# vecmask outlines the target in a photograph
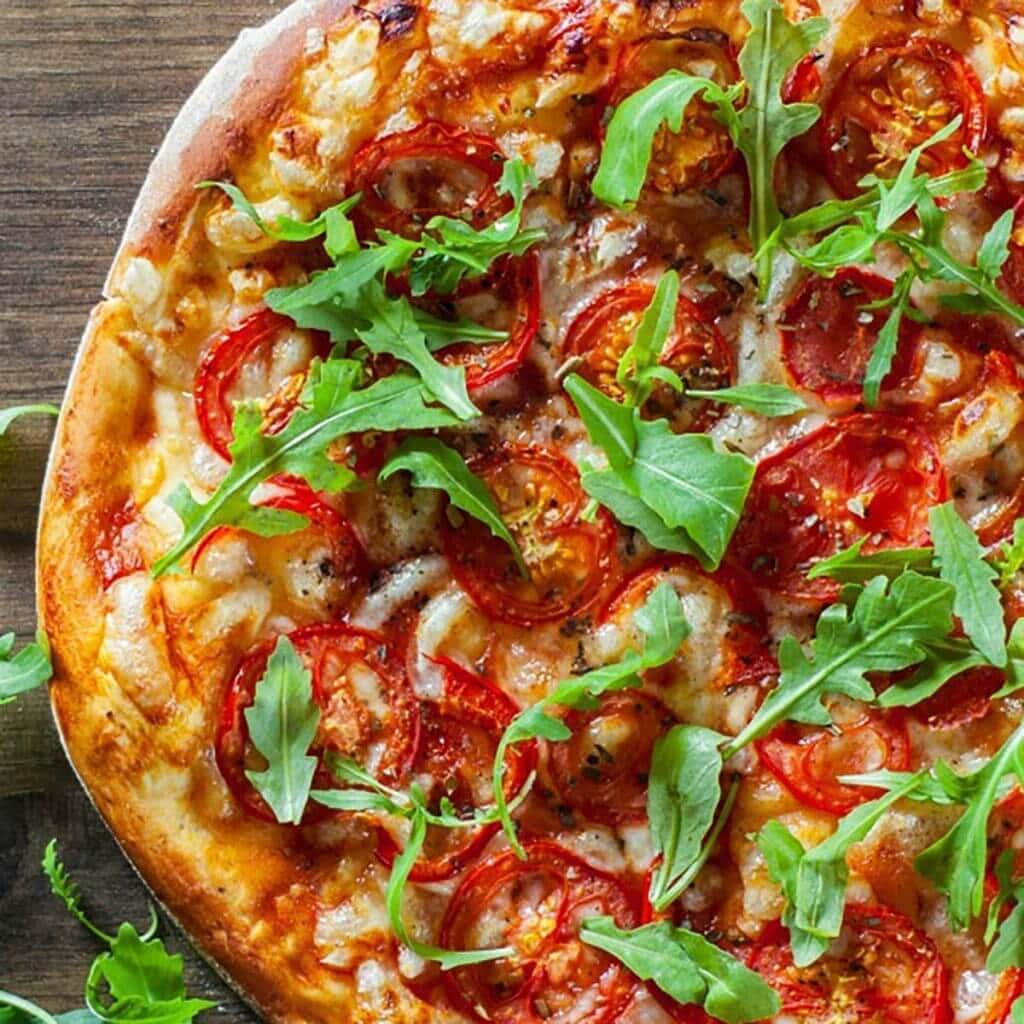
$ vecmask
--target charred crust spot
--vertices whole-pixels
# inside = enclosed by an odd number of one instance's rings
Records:
[[[402,2],[402,0],[385,0],[373,5],[359,5],[354,9],[360,14],[374,18],[380,25],[382,42],[390,42],[409,34],[414,26],[419,14],[419,4],[412,2]]]

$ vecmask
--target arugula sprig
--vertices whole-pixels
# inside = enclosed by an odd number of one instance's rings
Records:
[[[60,410],[56,405],[41,403],[18,406],[0,410],[0,436],[4,435],[10,426],[18,419],[27,415],[38,415],[59,416]]]
[[[1004,587],[1010,584],[1014,578],[1024,567],[1024,518],[1019,518],[1015,521],[1011,539],[1000,546],[994,565],[999,574],[999,585]]]
[[[0,706],[11,702],[18,696],[45,684],[52,678],[53,673],[48,639],[44,631],[38,630],[35,643],[25,644],[16,654],[14,650],[16,638],[14,632],[0,636]]]
[[[552,742],[560,742],[571,738],[572,732],[563,721],[550,713],[554,708],[591,709],[599,706],[599,698],[606,693],[641,685],[639,673],[665,664],[673,658],[690,632],[678,594],[669,583],[663,582],[657,586],[634,616],[634,624],[644,637],[643,650],[629,653],[619,661],[560,682],[547,697],[519,713],[502,735],[495,754],[492,775],[494,805],[508,840],[520,858],[525,859],[525,851],[519,841],[503,783],[507,753],[512,746],[539,738]]]
[[[998,891],[990,904],[986,922],[985,943],[989,948],[985,969],[994,974],[998,974],[1012,967],[1024,967],[1024,883],[1014,877],[1016,851],[1008,849],[1002,853],[996,863],[994,874],[998,885]],[[1006,917],[1001,920],[1002,913],[1012,903],[1012,907]]]
[[[609,125],[599,169],[593,183],[593,194],[603,201],[622,208],[634,204],[640,195],[652,154],[654,137],[664,124],[675,133],[680,132],[686,107],[697,96],[716,107],[716,118],[724,124],[747,166],[751,186],[750,239],[758,260],[762,297],[766,294],[772,255],[767,243],[782,219],[774,190],[775,163],[786,144],[809,129],[821,114],[815,104],[783,102],[782,85],[791,70],[827,32],[828,19],[816,18],[790,24],[777,0],[745,0],[740,9],[751,27],[738,59],[743,80],[725,89],[711,80],[671,70],[624,101],[616,110]]]

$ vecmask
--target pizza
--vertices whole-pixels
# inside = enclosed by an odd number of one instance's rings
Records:
[[[81,345],[46,481],[38,553],[40,613],[54,657],[53,708],[73,766],[128,857],[195,944],[270,1022],[660,1024],[670,1021],[1010,1022],[1024,988],[1024,704],[1024,13],[1007,0],[517,0],[303,0],[237,43],[189,101],[156,159]]]

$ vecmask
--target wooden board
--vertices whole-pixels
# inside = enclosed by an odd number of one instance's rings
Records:
[[[88,311],[97,299],[123,226],[148,165],[174,115],[205,72],[245,26],[263,23],[286,4],[276,0],[1,0],[0,11],[0,293],[0,408],[29,401],[59,401]],[[58,745],[43,693],[0,709],[0,988],[31,998],[54,1013],[82,1006],[85,974],[99,948],[49,893],[37,866],[47,841],[56,836],[86,895],[86,904],[101,925],[112,929],[123,920],[145,921],[146,895],[71,775]],[[18,423],[0,443],[0,631],[13,630],[24,640],[35,630],[32,561],[38,495],[52,426],[43,419]],[[165,924],[170,946],[186,952],[188,982],[194,993],[220,1002],[223,1011],[206,1016],[230,1024],[255,1020]]]

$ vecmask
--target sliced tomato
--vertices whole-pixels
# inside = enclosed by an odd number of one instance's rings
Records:
[[[779,322],[783,362],[794,383],[829,403],[856,403],[861,399],[867,367],[881,330],[889,316],[889,309],[866,310],[864,306],[892,296],[892,283],[883,277],[854,268],[843,268],[832,278],[810,276],[786,307]],[[909,379],[918,327],[905,317],[901,326],[898,346],[890,371],[883,382],[883,391],[899,387]]]
[[[1016,968],[1009,968],[1000,977],[994,993],[985,1009],[984,1014],[978,1019],[980,1024],[1012,1024],[1012,1006],[1024,993],[1024,971]]]
[[[833,420],[759,463],[744,514],[733,541],[731,558],[750,569],[758,584],[800,598],[825,601],[837,595],[838,585],[827,579],[808,581],[805,574],[816,562],[866,536],[865,552],[886,548],[924,546],[928,541],[928,510],[945,500],[948,489],[932,436],[909,420],[884,414],[857,414]]]
[[[526,626],[581,614],[593,605],[616,567],[614,522],[603,510],[591,524],[579,518],[586,502],[575,467],[556,451],[534,447],[510,445],[496,448],[471,462],[471,468],[486,483],[497,504],[502,517],[517,541],[530,573],[528,579],[521,574],[507,545],[495,538],[481,522],[451,513],[442,520],[442,543],[456,578],[480,609],[493,620]]]
[[[946,730],[957,728],[984,717],[989,712],[992,695],[1003,685],[1004,675],[1000,670],[985,666],[967,670],[954,677],[932,696],[909,709],[912,718],[933,729]]]
[[[444,669],[445,689],[440,701],[421,703],[423,728],[421,748],[411,771],[418,778],[429,777],[433,790],[425,794],[437,810],[441,796],[449,799],[458,811],[467,813],[490,802],[490,776],[499,739],[520,708],[495,685],[446,658],[432,659]],[[413,882],[434,882],[448,879],[463,870],[480,852],[501,826],[496,823],[476,829],[428,829],[424,851],[409,875]],[[531,743],[512,747],[505,759],[504,789],[509,798],[520,790],[536,763],[536,745]],[[389,867],[398,855],[398,846],[388,830],[380,828],[377,855]]]
[[[691,674],[697,673],[715,688],[722,689],[732,686],[760,682],[778,671],[777,663],[766,643],[767,627],[765,612],[746,573],[737,567],[723,566],[715,573],[708,573],[693,559],[686,556],[663,556],[625,579],[606,605],[600,616],[601,624],[616,623],[626,627],[654,589],[662,582],[670,582],[684,600],[695,600],[701,602],[702,632],[706,635],[713,632],[721,637],[718,658],[713,666],[693,664]],[[653,681],[659,680],[662,669],[647,675]],[[686,658],[685,644],[678,657]],[[665,670],[671,677],[672,669],[669,665]]]
[[[509,200],[497,193],[496,186],[502,174],[505,156],[490,136],[429,119],[411,130],[389,135],[366,144],[355,153],[349,191],[363,194],[355,215],[366,226],[386,229],[402,234],[417,234],[433,216],[440,215],[463,219],[477,227],[484,227],[510,207]]]
[[[123,500],[112,505],[99,521],[96,539],[90,549],[104,588],[108,589],[119,579],[145,569],[145,562],[140,545],[140,514],[132,496],[128,495]]]
[[[942,42],[925,37],[913,37],[901,42],[871,47],[853,61],[833,89],[820,125],[828,180],[839,196],[856,196],[860,179],[871,173],[883,178],[894,178],[911,151],[959,115],[963,119],[960,128],[948,139],[927,149],[919,160],[920,171],[935,175],[967,165],[965,152],[978,153],[987,133],[987,116],[984,95],[973,69],[958,52]]]
[[[620,400],[624,394],[615,376],[622,356],[633,341],[644,314],[654,295],[654,285],[645,281],[637,281],[603,292],[575,318],[566,335],[564,355],[580,361],[576,371],[590,383],[614,399]],[[665,344],[659,363],[678,374],[685,384],[695,389],[712,390],[731,385],[735,379],[735,360],[730,346],[709,316],[685,296],[679,296],[673,334]],[[657,384],[645,407],[647,415],[671,418],[674,428],[682,431],[703,429],[712,420],[714,403],[682,397],[666,384]]]
[[[464,283],[455,295],[442,304],[442,312],[449,310],[462,313],[487,326],[508,332],[508,339],[502,342],[481,344],[469,342],[455,344],[442,350],[437,356],[444,365],[463,365],[466,369],[466,383],[470,391],[478,390],[518,371],[523,364],[539,329],[541,292],[538,257],[534,254],[529,254],[519,259],[505,258],[497,262],[487,275]]]
[[[641,692],[631,691],[607,695],[595,711],[570,711],[564,721],[573,733],[571,740],[550,745],[549,764],[553,784],[563,804],[592,821],[612,826],[641,821],[645,819],[649,769],[655,742],[677,719],[659,700]]]
[[[733,47],[727,35],[714,28],[695,27],[681,33],[652,36],[634,43],[626,49],[620,59],[611,93],[611,104],[615,106],[668,71],[679,70],[707,77],[726,87],[738,79],[739,71]],[[714,116],[715,107],[699,99],[693,99],[682,115],[682,131],[675,133],[662,126],[655,138],[647,182],[657,192],[673,195],[711,184],[727,170],[736,153],[728,131]]]
[[[818,66],[822,58],[821,54],[811,52],[801,59],[788,75],[784,83],[782,93],[783,99],[785,103],[808,102],[816,102],[823,85],[821,74]]]
[[[779,922],[768,926],[747,955],[748,966],[762,975],[780,996],[783,1014],[797,1017],[804,1024],[835,1024],[839,1021],[855,1024],[948,1024],[952,1019],[948,989],[948,972],[932,940],[903,915],[881,905],[847,904],[842,942],[809,968],[797,968],[793,960],[788,931]]]
[[[234,404],[232,397],[245,371],[260,368],[261,361],[268,374],[275,343],[283,333],[295,329],[292,321],[268,309],[264,309],[243,322],[239,327],[225,331],[211,342],[198,366],[194,387],[195,408],[204,440],[219,454],[230,461],[229,447],[233,439]],[[297,406],[306,377],[305,371],[288,375],[269,395],[262,399],[265,433],[275,433],[283,428]],[[314,338],[314,354],[324,357],[330,353],[330,344],[325,336],[317,334]]]
[[[910,768],[910,742],[902,715],[869,713],[848,724],[829,729],[809,729],[788,722],[755,744],[761,764],[802,804],[837,815],[844,815],[860,804],[881,795],[882,791],[870,787],[846,785],[838,781],[838,776],[882,770],[903,771]]]
[[[1010,254],[1002,270],[1001,284],[1015,302],[1019,304],[1024,304],[1024,197],[1017,202],[1014,211],[1014,220],[1010,243]]]
[[[631,897],[614,877],[599,871],[555,843],[542,840],[526,840],[527,859],[523,862],[509,849],[481,862],[464,880],[450,902],[441,927],[440,942],[444,948],[469,950],[508,945],[515,949],[515,955],[491,963],[452,970],[444,976],[451,999],[469,1018],[496,1024],[610,1024],[625,1007],[637,986],[636,979],[617,961],[579,940],[579,922],[593,915],[610,915],[621,928],[633,927],[637,918]]]
[[[322,713],[313,751],[321,755],[329,750],[358,761],[386,784],[396,784],[407,776],[419,749],[421,728],[419,707],[408,681],[383,636],[338,623],[307,626],[288,635],[296,651],[312,675],[313,696]],[[245,711],[252,705],[256,686],[263,675],[276,642],[267,641],[259,646],[242,661],[226,694],[215,740],[216,760],[221,773],[237,802],[251,815],[265,821],[275,821],[272,812],[246,776],[246,770],[262,770],[261,760],[251,745]],[[324,789],[334,784],[331,774],[321,765],[314,786]],[[311,802],[303,823],[310,823],[324,816],[324,809]]]

